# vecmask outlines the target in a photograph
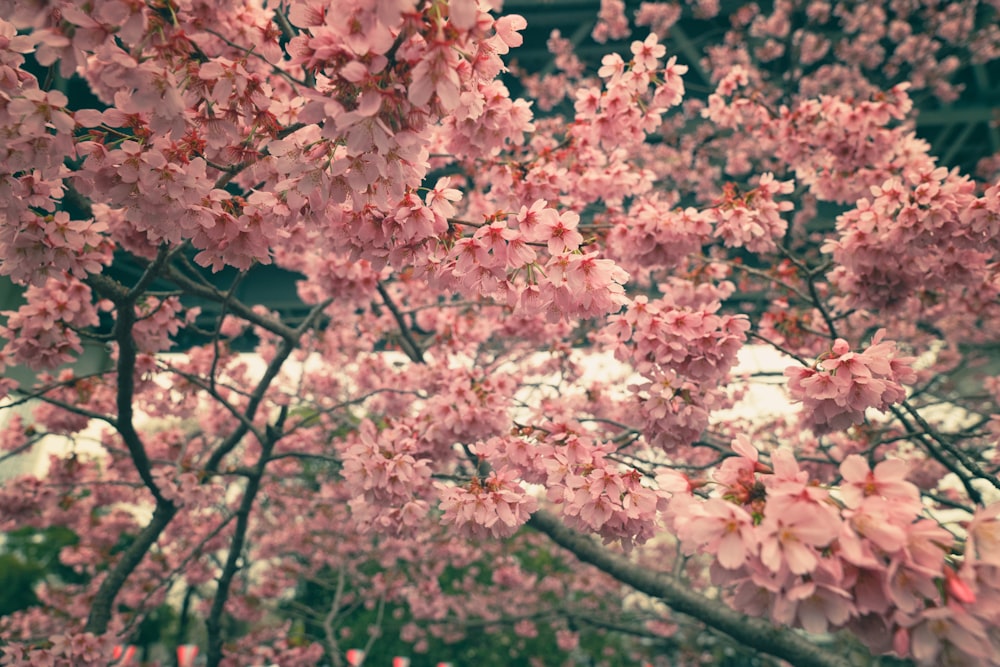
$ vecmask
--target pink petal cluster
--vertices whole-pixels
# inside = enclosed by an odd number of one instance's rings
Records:
[[[4,667],[27,667],[31,666],[54,667],[68,667],[73,664],[83,667],[95,667],[107,665],[112,659],[114,647],[119,642],[112,632],[97,637],[93,633],[76,632],[56,635],[51,638],[51,648],[32,651],[30,655],[22,653],[16,646],[4,646]]]
[[[455,525],[459,529],[477,537],[508,537],[516,532],[537,508],[537,500],[525,490],[517,480],[518,476],[516,470],[504,468],[490,473],[484,480],[473,479],[467,488],[437,484],[441,507],[444,513],[441,521]]]
[[[725,190],[722,202],[716,207],[709,210],[710,219],[715,225],[715,236],[721,237],[727,247],[745,247],[752,252],[768,252],[776,249],[776,243],[783,239],[788,223],[781,217],[781,213],[793,209],[792,203],[788,201],[775,201],[775,195],[791,193],[794,189],[793,181],[776,181],[773,174],[766,173],[761,176],[757,187],[746,193],[739,193],[731,187]]]
[[[640,296],[633,300],[625,314],[613,318],[606,332],[612,338],[616,357],[631,364],[646,380],[632,387],[647,425],[647,436],[654,444],[667,448],[690,445],[707,425],[709,411],[721,403],[722,396],[713,391],[733,366],[749,325],[745,317],[719,314],[720,302],[707,298],[697,297],[689,302],[664,298],[652,301]]]
[[[823,251],[831,254],[838,266],[831,274],[832,281],[846,294],[845,305],[881,309],[903,309],[912,305],[922,292],[941,290],[954,293],[977,283],[988,270],[990,259],[997,250],[1000,227],[1000,185],[994,185],[978,198],[971,182],[941,167],[935,169],[932,165],[923,170],[909,171],[899,178],[891,178],[870,189],[872,197],[858,199],[856,206],[838,218],[839,237],[826,243]]]
[[[0,267],[0,272],[18,283],[30,282],[41,286],[49,277],[58,278],[63,272],[82,280],[90,273],[97,273],[111,262],[112,246],[106,235],[107,225],[93,220],[72,220],[64,210],[42,216],[32,211],[23,211],[19,220],[10,216],[16,212],[9,210],[0,214],[0,254],[4,259]],[[19,183],[24,184],[31,179],[22,178]]]
[[[24,364],[34,369],[53,368],[67,361],[82,351],[81,340],[75,329],[98,325],[98,316],[90,288],[78,280],[64,274],[58,278],[49,278],[42,286],[30,285],[25,294],[28,302],[15,311],[3,312],[7,317],[6,325],[0,328],[0,336],[7,341],[3,349],[3,356],[9,363]]]
[[[601,535],[606,542],[619,541],[628,550],[635,544],[643,544],[654,535],[654,523],[658,501],[656,494],[641,483],[643,477],[635,470],[624,469],[605,458],[607,448],[597,447],[589,448],[588,454],[581,455],[571,453],[579,447],[571,442],[566,443],[567,452],[563,455],[557,447],[554,455],[557,465],[548,465],[549,473],[546,482],[549,500],[559,504],[568,525]]]
[[[142,353],[150,354],[168,350],[172,345],[171,336],[175,335],[186,324],[193,323],[200,312],[200,308],[195,308],[184,310],[177,296],[163,298],[149,297],[136,306],[136,323],[133,328],[136,347]]]
[[[1000,534],[997,504],[977,513],[970,525],[966,563],[957,573],[949,557],[953,536],[934,522],[919,518],[923,509],[917,487],[905,479],[910,466],[897,459],[886,459],[872,468],[859,455],[850,455],[838,466],[843,480],[839,485],[816,486],[788,449],[771,452],[771,467],[761,464],[758,452],[745,437],[732,443],[736,454],[714,473],[715,488],[707,498],[692,494],[692,483],[679,484],[673,475],[658,476],[659,485],[673,495],[666,512],[686,553],[707,553],[713,560],[713,579],[729,592],[729,604],[745,613],[770,616],[774,621],[820,634],[848,626],[874,649],[910,655],[921,664],[988,664],[992,649],[987,629],[1000,612],[1000,603],[993,602],[999,587],[993,578],[999,566],[990,546]],[[875,619],[888,625],[874,630]]]
[[[681,264],[692,254],[700,251],[712,234],[711,222],[713,218],[712,213],[699,211],[692,207],[681,210],[677,209],[666,198],[659,196],[638,199],[621,217],[623,222],[627,217],[628,224],[616,224],[609,235],[608,243],[616,259],[625,266],[672,268]]]
[[[885,333],[884,329],[876,333],[870,346],[858,353],[852,351],[845,340],[837,339],[828,355],[819,361],[815,368],[789,367],[784,372],[789,379],[789,389],[793,399],[803,402],[803,417],[815,433],[824,433],[840,430],[863,421],[868,407],[886,411],[891,405],[904,401],[906,394],[903,385],[915,381],[916,377],[910,365],[914,359],[898,355],[895,342],[883,340]]]
[[[401,534],[425,516],[428,509],[426,502],[420,498],[420,491],[430,486],[431,466],[427,459],[419,455],[419,448],[415,440],[403,430],[395,429],[379,432],[371,421],[365,421],[359,427],[356,440],[343,451],[343,476],[349,492],[352,496],[351,509],[358,523],[378,531]]]

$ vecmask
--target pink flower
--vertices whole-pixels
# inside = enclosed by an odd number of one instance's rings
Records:
[[[656,34],[651,32],[643,42],[636,41],[632,42],[630,49],[633,55],[633,63],[636,68],[648,71],[656,69],[659,61],[666,53],[666,47],[658,43],[658,38]]]
[[[558,224],[558,212],[548,206],[548,202],[542,199],[534,201],[530,207],[522,206],[515,217],[516,225],[528,241],[535,242],[545,240],[544,230],[550,229]]]
[[[984,508],[978,508],[973,517],[966,527],[968,538],[967,555],[980,562],[1000,567],[1000,517],[1000,503],[994,503]]]
[[[599,77],[612,81],[617,80],[625,72],[625,62],[618,53],[611,53],[602,57],[602,64],[598,72]],[[593,109],[596,110],[596,104]]]
[[[877,464],[874,470],[870,470],[866,461],[860,455],[852,454],[844,459],[839,468],[843,481],[840,487],[840,495],[846,505],[852,509],[861,505],[865,498],[878,497],[903,503],[919,510],[920,506],[919,491],[916,486],[906,480],[910,465],[900,459],[887,459]]]
[[[785,564],[793,574],[805,574],[815,569],[819,561],[817,550],[827,546],[837,537],[839,530],[839,520],[831,513],[816,506],[810,508],[806,503],[797,503],[782,508],[780,512],[776,512],[770,503],[758,533],[761,545],[760,558],[762,563],[773,572],[778,572]]]
[[[919,512],[919,504],[915,507],[892,502],[881,497],[870,497],[855,510],[844,510],[843,516],[849,520],[854,531],[870,545],[876,547],[884,553],[892,554],[906,546],[908,537],[906,529]]]
[[[752,517],[742,508],[720,499],[712,498],[696,506],[697,514],[693,520],[684,523],[684,529],[678,532],[678,537],[684,542],[689,542],[697,546],[700,551],[713,555],[722,567],[732,570],[742,567],[750,555],[756,550],[757,546]]]
[[[989,663],[995,652],[985,628],[979,620],[959,606],[949,605],[945,607],[931,607],[923,610],[917,615],[915,624],[909,627],[909,649],[912,656],[920,665],[939,665],[943,664],[966,665],[984,665]],[[948,656],[946,662],[942,659],[944,653]]]
[[[690,479],[685,475],[679,471],[671,469],[663,469],[658,471],[655,478],[659,489],[665,492],[672,494],[690,495],[692,490],[692,484]]]
[[[798,625],[810,633],[821,634],[842,626],[857,612],[850,592],[841,587],[842,574],[834,561],[826,561],[806,580],[796,583],[776,597],[772,613],[773,621],[788,625]],[[829,562],[832,567],[822,567]]]
[[[576,229],[579,222],[579,215],[571,211],[565,211],[555,218],[549,217],[542,222],[538,234],[539,240],[546,242],[550,254],[556,255],[571,251],[576,250],[583,241],[583,237]]]
[[[456,211],[453,202],[461,201],[462,193],[457,189],[451,187],[451,181],[450,177],[441,177],[436,183],[433,189],[429,191],[425,197],[425,203],[438,214],[444,218],[449,218],[454,216]]]
[[[523,36],[518,33],[527,27],[527,22],[522,16],[515,14],[507,14],[500,17],[495,21],[494,26],[498,40],[492,41],[494,51],[499,54],[504,54],[508,53],[510,48],[521,46],[523,43]]]

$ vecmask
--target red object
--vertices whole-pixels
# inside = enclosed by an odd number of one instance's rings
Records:
[[[117,665],[129,665],[137,649],[136,645],[129,645],[125,646],[117,645],[113,649],[113,660],[117,661]]]
[[[392,667],[410,667],[410,657],[405,657],[397,656],[393,658]]]
[[[365,657],[365,652],[360,649],[349,649],[346,654],[348,664],[354,667],[361,665]]]
[[[197,645],[188,644],[179,646],[177,648],[178,667],[193,667],[194,661],[198,654],[198,649]]]

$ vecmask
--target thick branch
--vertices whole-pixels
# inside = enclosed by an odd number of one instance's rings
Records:
[[[285,339],[295,337],[295,330],[287,325],[268,317],[260,315],[240,301],[231,298],[229,294],[213,287],[204,285],[186,276],[173,266],[168,266],[165,273],[168,279],[182,288],[187,294],[225,305],[229,310],[242,319]]]
[[[156,500],[157,506],[172,505],[162,495],[152,476],[151,465],[143,443],[133,424],[133,401],[135,390],[135,374],[137,351],[132,333],[136,320],[134,307],[139,294],[140,285],[147,284],[152,278],[153,272],[148,270],[134,288],[127,290],[116,282],[98,274],[88,277],[93,287],[115,303],[117,316],[113,332],[114,339],[118,344],[116,409],[117,415],[114,425],[126,445],[140,478]],[[166,253],[162,250],[160,256],[154,264],[158,265]]]
[[[791,630],[779,628],[761,619],[747,617],[727,607],[723,603],[701,596],[665,573],[651,571],[605,549],[592,540],[568,528],[555,516],[543,510],[535,513],[527,523],[571,552],[582,561],[589,563],[623,583],[663,601],[673,610],[687,615],[747,646],[785,660],[798,667],[851,667],[851,662],[841,656],[828,652]]]
[[[262,445],[262,452],[253,475],[249,477],[240,506],[236,514],[236,525],[224,568],[219,578],[216,591],[206,623],[208,638],[206,655],[208,667],[218,667],[223,657],[223,639],[221,623],[223,613],[233,579],[239,568],[239,564],[248,531],[250,515],[256,498],[268,459],[276,443],[277,438],[269,438]]]
[[[94,598],[84,631],[99,635],[105,632],[111,619],[113,604],[118,592],[169,523],[176,512],[176,507],[170,502],[159,502],[148,525],[143,529],[125,551],[120,559],[102,582]]]

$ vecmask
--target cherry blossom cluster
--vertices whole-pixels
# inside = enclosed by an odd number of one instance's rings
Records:
[[[514,15],[495,20],[473,2],[452,2],[447,15],[434,11],[421,18],[410,1],[378,8],[355,2],[346,12],[350,19],[305,2],[293,3],[288,20],[304,30],[289,43],[292,63],[317,74],[317,87],[305,93],[311,99],[299,115],[300,121],[322,124],[325,139],[343,139],[343,147],[327,146],[334,170],[315,172],[297,187],[304,197],[312,196],[317,179],[325,182],[326,189],[350,195],[352,210],[359,211],[368,204],[384,210],[405,194],[407,188],[418,188],[426,170],[426,148],[417,133],[437,117],[453,112],[481,142],[506,141],[505,131],[485,121],[484,112],[496,123],[511,124],[519,114],[502,115],[506,90],[489,83],[504,67],[500,55],[522,42],[517,31],[526,25],[523,19]],[[484,130],[473,127],[481,117]]]
[[[519,483],[517,471],[512,469],[500,469],[492,472],[483,479],[475,478],[465,487],[436,483],[440,500],[439,507],[444,512],[441,521],[453,524],[461,530],[476,537],[508,537],[514,534],[528,519],[538,505],[537,500]]]
[[[319,303],[329,294],[337,294],[345,301],[367,301],[375,291],[379,274],[368,260],[351,260],[349,256],[342,253],[331,253],[323,255],[308,253],[299,254],[300,271],[308,276],[308,280],[300,281],[297,285],[299,297],[306,303]],[[280,250],[276,253],[276,262],[282,262],[293,253]]]
[[[418,494],[430,484],[431,468],[429,459],[420,456],[420,449],[412,436],[399,429],[390,429],[379,432],[371,421],[365,421],[359,427],[356,440],[345,448],[343,454],[343,476],[349,491],[353,496],[351,508],[355,521],[381,532],[399,534],[422,521],[428,510],[428,505]]]
[[[366,260],[379,271],[387,265],[408,267],[426,265],[431,268],[441,259],[432,252],[430,240],[449,231],[449,220],[456,212],[454,203],[461,198],[461,193],[452,186],[449,178],[443,178],[422,198],[414,191],[408,192],[384,212],[370,207],[360,211],[354,211],[345,206],[331,209],[322,227],[305,239],[295,239],[289,250],[295,252],[308,252],[316,247],[327,248],[352,260]],[[314,246],[304,245],[312,241]]]
[[[87,157],[75,184],[81,192],[124,213],[124,220],[116,220],[118,233],[144,236],[146,245],[177,244],[189,239],[200,251],[195,258],[199,263],[217,270],[228,264],[245,269],[255,262],[270,263],[270,248],[283,233],[284,216],[288,215],[287,209],[271,193],[255,192],[246,197],[233,197],[223,190],[214,187],[205,160],[199,157],[188,159],[183,149],[167,138],[157,138],[145,145],[133,140],[122,141],[118,148],[108,150],[105,144],[93,141],[80,143],[79,150]],[[114,120],[91,119],[88,124],[114,124]]]
[[[185,325],[193,323],[200,311],[199,307],[184,310],[178,297],[172,296],[161,299],[151,296],[136,306],[136,323],[133,328],[133,335],[137,348],[141,353],[150,354],[168,350],[172,344],[171,338]]]
[[[8,211],[3,225],[0,229],[0,250],[5,260],[0,270],[16,282],[40,285],[50,278],[57,278],[65,272],[81,280],[89,273],[97,273],[111,262],[113,247],[106,235],[107,225],[91,220],[72,220],[64,210],[42,215],[25,210],[19,220],[8,217],[15,211]],[[19,196],[20,201],[33,201],[34,196]],[[32,179],[20,178],[17,183],[25,185]],[[32,183],[37,186],[43,183]]]
[[[607,445],[600,447],[589,446],[585,438],[570,438],[561,446],[553,447],[552,462],[546,463],[548,472],[546,483],[548,499],[559,506],[567,524],[580,530],[596,532],[607,542],[618,541],[628,550],[634,545],[644,543],[655,535],[655,520],[658,498],[656,493],[641,484],[642,475],[634,469],[624,469],[605,457],[613,450]]]
[[[627,549],[645,542],[655,534],[658,500],[655,490],[643,484],[643,477],[637,470],[614,459],[616,446],[613,442],[601,441],[585,433],[580,424],[545,424],[548,433],[541,429],[493,439],[475,444],[475,453],[484,459],[507,470],[516,470],[522,479],[545,487],[547,500],[555,504],[567,524],[582,531],[598,533],[606,542],[618,541]]]
[[[736,362],[736,358],[750,324],[745,317],[719,313],[721,291],[710,294],[694,295],[690,300],[665,297],[655,300],[639,297],[634,299],[625,313],[612,318],[606,333],[614,337],[616,357],[631,364],[645,380],[631,387],[647,426],[647,436],[653,444],[669,449],[689,445],[697,439],[708,423],[709,412],[723,404],[724,396],[716,390]]]
[[[580,218],[574,211],[559,211],[539,199],[529,206],[522,206],[517,214],[478,226],[473,234],[457,239],[443,263],[436,265],[435,278],[443,284],[472,296],[492,298],[519,311],[531,313],[548,312],[554,317],[596,317],[617,311],[626,302],[624,287],[629,275],[611,260],[601,257],[599,252],[585,252],[580,248],[584,238],[578,230]],[[545,249],[546,253],[540,255],[536,247]]]
[[[445,120],[440,130],[447,142],[446,147],[449,152],[467,159],[492,156],[504,150],[523,144],[526,135],[534,130],[533,117],[529,104],[523,99],[511,99],[509,90],[498,80],[478,81],[476,93],[464,93],[460,99],[460,104]]]
[[[931,159],[925,155],[928,147],[907,128],[898,124],[912,111],[912,101],[907,93],[908,85],[900,84],[885,92],[864,92],[873,99],[849,99],[832,92],[802,99],[793,105],[782,105],[775,112],[760,99],[759,88],[762,84],[740,65],[734,65],[720,81],[702,115],[718,126],[745,131],[750,128],[759,139],[755,144],[734,147],[734,154],[727,157],[727,172],[744,173],[749,168],[751,159],[764,160],[769,154],[777,157],[794,172],[797,182],[822,201],[849,203],[868,194],[865,184],[899,175],[901,166],[931,165]]]
[[[729,40],[746,41],[746,50],[760,63],[770,63],[792,51],[798,60],[790,66],[792,76],[812,78],[817,84],[825,82],[832,88],[841,79],[883,81],[882,77],[910,80],[915,88],[929,91],[944,102],[954,101],[962,88],[949,78],[964,57],[975,61],[998,56],[995,22],[977,15],[977,2],[959,0],[944,6],[932,1],[904,3],[880,1],[859,5],[843,1],[809,3],[800,14],[793,3],[777,2],[769,12],[749,7],[734,13]]]
[[[828,354],[823,356],[812,369],[795,366],[787,367],[785,374],[789,379],[788,386],[793,399],[803,403],[802,414],[806,424],[817,434],[844,429],[863,421],[868,407],[885,411],[892,405],[902,402],[907,396],[903,385],[913,383],[917,378],[910,365],[914,358],[899,355],[895,342],[884,340],[885,330],[881,329],[875,334],[869,346],[860,352],[852,351],[847,341],[837,338]]]
[[[681,264],[691,255],[698,253],[712,235],[712,212],[698,210],[692,207],[681,210],[660,195],[637,200],[628,211],[612,219],[614,225],[607,238],[608,247],[618,262],[635,272],[640,267],[655,267],[672,268]]]
[[[842,481],[834,487],[814,483],[787,449],[775,450],[766,465],[748,439],[740,437],[732,445],[737,455],[727,459],[712,475],[708,497],[690,491],[697,484],[670,470],[657,477],[661,487],[673,493],[667,511],[682,545],[689,553],[700,552],[712,555],[712,579],[729,593],[730,604],[746,613],[770,616],[775,622],[819,633],[849,626],[872,650],[913,657],[919,664],[990,664],[996,649],[985,628],[996,621],[996,584],[986,584],[984,575],[993,572],[995,558],[985,552],[997,526],[997,505],[978,513],[970,526],[964,560],[956,556],[955,537],[938,523],[921,517],[922,504],[916,487],[906,479],[909,466],[900,459],[887,459],[872,467],[859,455],[850,455],[838,466]],[[974,545],[979,534],[984,541],[982,548]]]
[[[677,63],[676,57],[671,57],[664,66],[661,59],[666,55],[666,49],[653,33],[643,41],[634,41],[631,45],[632,60],[626,62],[617,53],[605,56],[598,74],[604,82],[604,91],[595,86],[577,89],[575,102],[576,118],[580,123],[571,128],[571,135],[586,143],[608,149],[635,145],[642,142],[648,134],[656,130],[662,121],[662,114],[681,102],[684,92],[683,76],[688,67]]]
[[[991,186],[981,197],[976,197],[973,183],[941,167],[907,172],[903,178],[892,178],[871,189],[872,199],[864,198],[837,219],[839,238],[829,241],[823,248],[840,265],[831,272],[832,281],[847,295],[845,306],[857,305],[878,309],[900,309],[923,292],[931,293],[943,291],[958,294],[962,289],[996,291],[992,284],[990,263],[996,251],[1000,217],[1000,185]]]
[[[19,186],[28,192],[32,192],[31,180],[48,181],[65,175],[61,160],[74,156],[72,134],[75,122],[66,108],[69,101],[65,94],[57,90],[45,91],[38,88],[36,79],[26,74],[17,78],[15,85],[4,92],[5,103],[0,109],[0,121],[9,131],[3,138],[2,150],[4,158],[3,176],[6,188]],[[51,202],[39,197],[39,202],[50,208]],[[26,178],[28,183],[14,184],[22,178]],[[59,188],[55,183],[47,183],[49,187]]]
[[[30,285],[25,293],[27,302],[16,311],[6,311],[7,321],[0,329],[0,336],[7,341],[3,349],[3,356],[8,363],[23,364],[35,369],[53,368],[71,359],[82,351],[81,340],[75,329],[95,326],[99,323],[97,308],[93,302],[91,290],[87,285],[69,276],[64,275],[59,278],[49,278],[42,286]]]
[[[112,632],[97,637],[93,633],[75,632],[73,633],[61,633],[52,637],[48,648],[36,650],[27,653],[20,644],[5,644],[3,658],[4,667],[28,667],[34,665],[49,665],[53,667],[72,667],[78,665],[82,667],[106,666],[118,641]]]
[[[595,25],[590,35],[597,43],[604,43],[609,40],[623,39],[631,33],[628,20],[625,15],[625,3],[621,0],[602,0]]]
[[[790,201],[775,201],[775,195],[791,193],[794,189],[793,181],[778,182],[770,172],[761,176],[757,187],[746,193],[739,193],[731,186],[724,189],[723,199],[718,206],[709,210],[710,219],[715,225],[715,236],[722,238],[727,247],[745,247],[752,252],[766,252],[774,250],[787,229],[787,222],[781,217],[781,213],[793,209]]]
[[[67,211],[56,211],[56,202],[64,196],[65,188],[62,179],[68,172],[63,162],[76,156],[73,144],[74,119],[66,108],[69,101],[64,93],[57,90],[40,90],[37,79],[22,69],[25,54],[32,53],[39,40],[37,35],[17,34],[16,25],[0,18],[0,124],[4,129],[0,145],[0,193],[5,203],[0,219],[0,254],[3,258],[0,273],[11,276],[16,282],[39,285],[67,270],[80,278],[110,262],[111,247],[103,236],[106,228],[87,220],[71,220]]]
[[[33,476],[21,476],[12,483],[5,483],[0,490],[0,500],[4,502],[5,512],[0,524],[0,528],[5,532],[26,526],[35,525],[41,522],[46,508],[50,507],[59,495],[52,487],[41,478]]]
[[[478,373],[466,373],[453,371],[435,377],[435,391],[421,408],[421,414],[428,423],[422,439],[433,452],[449,451],[456,443],[471,443],[504,432],[509,426],[509,412],[517,385],[514,377],[505,372],[496,372],[482,376]]]

